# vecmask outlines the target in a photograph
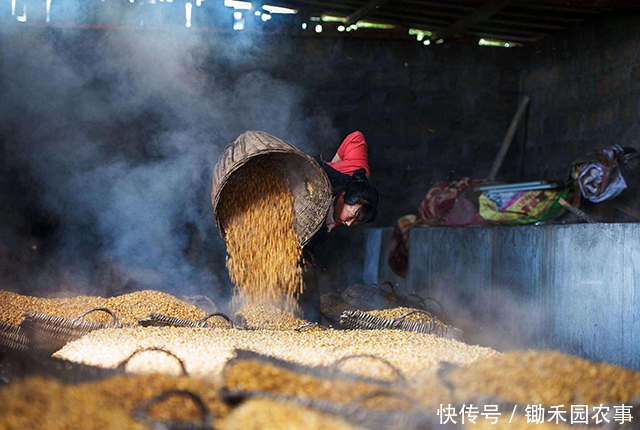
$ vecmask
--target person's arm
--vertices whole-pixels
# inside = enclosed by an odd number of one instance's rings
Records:
[[[343,161],[340,157],[337,151],[336,153],[331,161],[331,163],[338,163]]]

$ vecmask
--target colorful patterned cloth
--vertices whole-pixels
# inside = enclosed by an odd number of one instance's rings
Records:
[[[429,190],[418,209],[419,216],[411,215],[406,215],[397,220],[392,237],[392,244],[388,259],[389,266],[398,275],[402,277],[406,276],[408,261],[408,248],[409,232],[415,225],[446,225],[445,219],[450,215],[458,197],[467,190],[484,181],[466,177],[450,183],[444,182],[438,183]],[[484,221],[477,214],[477,208],[474,216],[473,209],[466,206],[463,208],[467,212],[461,217],[452,216],[451,225],[466,225],[465,222],[470,223],[477,221]]]
[[[428,191],[418,211],[420,218],[427,220],[440,221],[444,224],[444,220],[455,204],[457,197],[467,189],[475,186],[484,181],[466,177],[450,183],[444,182],[438,183]]]

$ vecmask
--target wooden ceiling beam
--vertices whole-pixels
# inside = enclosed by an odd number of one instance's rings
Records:
[[[427,15],[444,18],[447,18],[455,20],[462,18],[465,15],[459,13],[451,12],[446,12],[438,11],[431,9],[425,9],[422,2],[418,0],[402,0],[399,2],[395,2],[391,7],[406,10],[413,12],[418,12]]]
[[[588,9],[567,7],[561,6],[539,5],[527,4],[516,4],[512,6],[524,9],[545,10],[555,11],[576,14],[585,14],[592,15],[599,14],[602,12],[600,10]]]
[[[440,2],[426,1],[415,0],[415,2],[426,6],[430,6],[444,9],[459,10],[467,12],[476,10],[476,7],[445,3]]]
[[[530,23],[532,22],[517,21],[498,19],[492,19],[494,18],[485,20],[485,24],[502,24],[517,27],[525,27],[542,29],[551,30],[563,30],[567,27],[552,24]]]
[[[540,37],[548,35],[549,33],[528,30],[507,28],[501,27],[492,27],[484,25],[474,27],[474,30],[480,30],[486,32],[497,32],[502,33],[506,32],[514,34],[518,34],[526,36],[536,36]]]
[[[404,13],[401,11],[392,10],[388,9],[389,10],[380,11],[375,13],[374,16],[397,18],[401,20],[411,20],[415,22],[421,22],[426,25],[443,29],[449,24],[447,21],[439,20],[408,12]]]
[[[458,13],[444,12],[435,11],[431,9],[419,8],[424,3],[419,0],[403,0],[400,2],[395,2],[392,6],[388,6],[385,10],[399,10],[419,14],[425,16],[430,16],[442,18],[457,19],[464,17],[465,16]],[[501,11],[496,16],[496,18],[504,17],[506,18],[510,17],[528,19],[535,21],[544,22],[577,23],[583,22],[584,18],[566,18],[547,16],[521,14],[517,13],[512,13]],[[519,21],[510,20],[514,25],[518,25]]]
[[[352,13],[346,18],[345,23],[346,27],[356,23],[363,18],[382,7],[391,0],[370,0],[366,5],[358,9]]]
[[[406,11],[414,12],[430,16],[454,19],[462,19],[465,15],[458,12],[449,12],[426,8],[425,10],[424,6],[436,6],[445,7],[440,3],[426,2],[419,0],[402,0],[399,2],[395,2],[390,8]],[[528,19],[533,21],[546,22],[555,22],[571,24],[584,22],[584,18],[580,17],[565,17],[546,15],[521,13],[511,12],[507,10],[501,10],[495,17],[515,18]],[[474,10],[474,8],[464,6],[460,10]]]
[[[533,37],[529,37],[500,33],[492,33],[482,32],[469,31],[467,34],[483,38],[503,40],[507,41],[522,42],[536,42],[541,38]]]
[[[329,12],[329,14],[345,15],[353,8],[346,4],[333,3],[329,1],[313,0],[268,0],[271,5],[296,9],[305,8],[329,8],[324,12]]]
[[[353,10],[354,6],[357,7],[361,5],[361,2],[356,1],[352,0],[342,0],[338,1],[330,0],[265,0],[265,3],[277,6],[287,7],[286,4],[299,4],[301,3],[312,6],[319,6],[334,7],[338,9]],[[344,14],[345,16],[348,14]]]
[[[487,3],[477,9],[469,15],[462,18],[443,30],[432,35],[430,40],[435,41],[441,39],[445,39],[453,36],[457,34],[461,34],[493,16],[506,7],[513,1],[511,0],[500,0],[495,2]]]
[[[349,5],[320,0],[269,0],[270,5],[301,9],[304,7],[313,7],[323,9],[323,12],[332,15],[343,16],[347,15],[347,11],[352,9]],[[392,24],[397,26],[414,27],[403,23],[409,20],[415,23],[416,14],[404,13],[399,13],[384,9],[386,10],[375,12],[375,16],[371,16],[368,20],[375,22]],[[419,25],[429,26],[429,31],[435,28],[443,27],[447,25],[446,21],[427,19],[419,19]],[[389,18],[393,21],[392,23]]]
[[[507,11],[503,11],[498,14],[498,16],[503,17],[520,18],[533,20],[538,21],[546,21],[568,23],[580,23],[584,21],[584,18],[578,17],[564,17],[545,15],[537,15],[524,13],[520,13]]]

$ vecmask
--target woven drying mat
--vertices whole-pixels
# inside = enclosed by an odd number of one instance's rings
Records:
[[[336,415],[345,421],[360,427],[376,430],[440,430],[445,428],[439,424],[439,417],[419,412],[410,413],[401,411],[374,409],[364,407],[356,401],[346,404],[338,403],[320,399],[315,399],[287,396],[265,392],[254,391],[249,397],[244,393],[238,393],[226,390],[222,390],[221,394],[225,400],[234,405],[250,398],[265,398],[286,403],[291,403],[331,415]]]
[[[361,356],[348,356],[337,361],[332,366],[308,366],[247,350],[236,349],[234,352],[234,357],[227,361],[224,368],[227,369],[242,361],[253,360],[263,363],[272,365],[294,373],[326,379],[332,379],[373,384],[382,387],[388,387],[395,385],[393,381],[363,377],[355,374],[341,371],[338,366],[347,359],[352,358],[358,358]],[[393,365],[389,364],[385,361],[394,371],[399,376],[396,385],[404,384],[406,381],[400,372]],[[384,361],[383,359],[371,356],[378,361]]]
[[[429,323],[412,322],[404,320],[404,317],[414,312],[425,312],[416,310],[394,319],[388,319],[372,315],[368,313],[356,310],[347,310],[342,313],[340,320],[341,325],[348,329],[358,329],[379,330],[386,329],[410,331],[419,332],[449,339],[459,340],[463,341],[463,332],[458,328],[437,323],[434,317]]]
[[[10,324],[0,321],[0,351],[9,350],[23,350],[29,348],[29,340],[24,331],[20,325]]]
[[[106,328],[120,328],[125,326],[119,322],[114,313],[105,308],[93,308],[81,314],[78,318],[72,319],[31,312],[25,313],[23,321],[19,325],[25,335],[28,339],[31,347],[46,352],[52,353],[59,350],[69,342],[76,340],[89,333],[95,330]],[[95,311],[102,311],[111,314],[114,319],[114,323],[96,323],[83,320],[84,316]]]
[[[138,321],[139,324],[145,327],[153,326],[156,327],[165,327],[169,326],[174,327],[205,328],[236,328],[232,320],[225,313],[216,312],[208,315],[203,318],[196,321],[188,320],[164,315],[156,313],[151,313],[145,318]],[[221,325],[208,323],[207,321],[214,317],[218,317],[224,321]]]
[[[470,396],[461,396],[458,391],[460,387],[449,379],[449,374],[453,371],[460,369],[464,369],[464,367],[450,362],[441,362],[440,367],[436,374],[437,380],[442,386],[442,390],[448,390],[454,400],[453,408],[457,411],[460,411],[462,407],[472,405],[482,411],[484,407],[490,405],[498,410],[493,412],[500,412],[503,417],[513,414],[520,415],[524,420],[527,409],[531,403],[526,403],[510,401],[500,397],[481,393]],[[584,429],[590,427],[612,429],[637,429],[640,418],[640,398],[634,397],[628,401],[616,403],[598,403],[603,407],[604,413],[609,421],[604,420],[598,425],[590,419],[589,424],[577,423],[571,425]],[[614,417],[615,407],[619,407],[622,403],[631,407],[632,421],[633,425],[627,424],[623,426],[615,422]],[[575,399],[570,403],[565,405],[566,407],[559,410],[568,412],[574,404],[582,406],[587,403],[579,399]],[[555,405],[535,402],[538,405],[548,410]]]
[[[34,350],[9,350],[1,353],[0,360],[0,381],[7,383],[30,376],[36,375],[46,377],[51,377],[67,383],[71,383],[75,384],[90,381],[101,380],[124,372],[119,369],[110,369],[82,364],[58,358],[52,357],[49,354]]]
[[[246,325],[246,321],[241,314],[237,314],[232,318],[223,313],[217,312],[208,315],[203,318],[196,321],[173,317],[155,313],[149,314],[146,318],[138,320],[139,325],[146,327],[174,327],[197,328],[206,328],[213,329],[217,328],[228,329],[251,330],[270,330],[275,331],[278,329],[250,326]],[[304,323],[297,327],[294,327],[288,330],[300,331],[308,327],[318,328],[318,323]],[[222,321],[221,325],[215,325],[206,322],[215,315]]]

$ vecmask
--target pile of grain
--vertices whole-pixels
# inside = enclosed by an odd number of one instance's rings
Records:
[[[262,399],[248,400],[238,407],[226,418],[216,423],[216,428],[220,430],[280,430],[284,429],[291,430],[356,430],[360,428],[349,424],[342,420],[333,416],[290,403],[283,403],[271,400]]]
[[[217,388],[209,383],[196,379],[153,374],[155,375],[136,376],[132,375],[120,376],[97,382],[74,385],[65,385],[55,380],[32,377],[6,386],[0,389],[0,402],[3,412],[0,416],[0,428],[9,430],[30,428],[65,429],[145,429],[149,428],[133,418],[131,413],[154,396],[171,389],[188,390],[200,396],[214,416],[225,416],[228,412],[228,408],[218,395]],[[173,396],[150,408],[148,416],[155,419],[200,420],[200,410],[189,398]]]
[[[516,403],[550,405],[571,404],[594,405],[611,403],[616,404],[624,403],[640,396],[640,372],[604,363],[598,363],[558,352],[523,351],[506,353],[502,355],[479,361],[467,367],[451,371],[446,378],[455,388],[455,395],[461,401],[481,395]]]
[[[0,321],[15,324],[21,323],[24,312],[35,312],[73,319],[89,309],[97,307],[104,307],[113,311],[122,323],[131,324],[153,312],[180,318],[195,320],[206,316],[205,312],[169,294],[157,291],[146,290],[109,298],[105,298],[93,296],[79,296],[71,298],[40,298],[21,295],[0,289]],[[87,321],[104,323],[113,321],[110,316],[101,312],[95,312],[86,317]]]
[[[247,326],[267,329],[282,330],[288,330],[296,328],[308,323],[309,321],[299,318],[292,312],[278,308],[274,306],[251,304],[246,304],[236,313],[236,317],[242,315]]]
[[[237,390],[247,392],[266,392],[284,396],[327,400],[339,403],[346,403],[359,400],[364,396],[388,390],[384,385],[354,380],[324,377],[291,371],[271,363],[262,362],[256,359],[241,360],[225,367],[224,372],[224,387],[229,390]],[[406,407],[406,403],[398,405],[394,402],[388,402],[383,406],[395,409]]]
[[[190,320],[196,320],[204,317],[207,314],[202,310],[192,305],[169,294],[157,291],[145,290],[129,294],[114,297],[106,299],[104,307],[113,311],[123,323],[135,323],[140,319],[151,313],[157,313],[178,318]]]
[[[537,423],[535,421],[527,422],[527,418],[516,411],[511,418],[511,411],[505,411],[493,425],[493,419],[485,419],[485,417],[480,415],[475,419],[475,424],[466,420],[462,428],[470,430],[588,430],[594,428],[575,424],[570,425],[570,414],[563,415],[567,420],[567,424],[560,420],[557,424],[555,421],[549,422],[548,421]],[[461,423],[460,417],[455,417],[456,422],[459,424]]]
[[[26,312],[37,312],[57,316],[69,318],[75,318],[85,311],[92,308],[102,306],[105,299],[99,297],[87,296],[80,296],[73,298],[56,299],[40,298],[21,295],[7,291],[0,290],[0,321],[13,324],[18,324],[23,320],[22,315]]]
[[[292,310],[297,309],[295,299],[303,290],[302,272],[299,263],[301,256],[301,246],[295,231],[295,216],[293,208],[293,198],[285,177],[274,164],[265,159],[255,159],[233,174],[222,195],[219,205],[219,213],[228,253],[227,264],[231,280],[236,287],[235,305],[238,309],[242,304],[275,305]]]
[[[439,361],[448,361],[460,364],[467,364],[484,357],[494,356],[498,353],[492,349],[470,345],[457,341],[420,333],[389,330],[320,330],[300,331],[198,329],[167,327],[132,327],[119,329],[105,329],[93,332],[76,341],[69,343],[54,355],[74,361],[105,367],[114,367],[136,350],[145,347],[159,347],[169,350],[184,360],[189,373],[195,376],[219,377],[226,361],[233,356],[234,349],[244,349],[305,365],[331,365],[339,359],[356,354],[373,354],[385,359],[395,366],[411,381],[430,376],[437,369]],[[350,359],[339,366],[341,370],[367,377],[392,379],[396,376],[386,365],[369,358]],[[160,365],[172,373],[179,370],[175,360],[160,353],[143,353],[133,358],[127,369],[132,372],[162,371]]]

